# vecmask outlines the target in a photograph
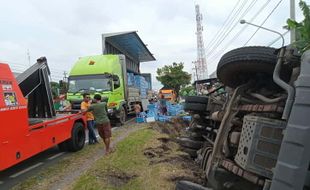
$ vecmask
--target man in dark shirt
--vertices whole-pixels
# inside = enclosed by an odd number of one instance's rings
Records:
[[[106,154],[108,154],[111,152],[110,145],[111,132],[111,128],[110,121],[107,115],[107,106],[106,102],[102,102],[102,97],[98,94],[97,93],[94,97],[94,99],[95,103],[91,105],[88,109],[88,111],[90,111],[93,113],[95,120],[96,125],[100,136],[103,140],[106,147]]]

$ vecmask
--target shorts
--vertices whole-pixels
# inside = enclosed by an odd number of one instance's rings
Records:
[[[106,122],[108,123],[98,124],[96,124],[98,131],[99,134],[101,138],[106,139],[106,138],[110,138],[112,135],[111,131],[111,127],[110,122]]]

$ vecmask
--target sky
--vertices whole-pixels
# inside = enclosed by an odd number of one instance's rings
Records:
[[[215,72],[218,61],[223,54],[231,49],[243,46],[257,28],[251,26],[238,24],[239,19],[245,19],[254,23],[260,25],[276,5],[281,2],[266,21],[263,26],[282,33],[286,31],[283,27],[290,15],[289,0],[176,0],[112,0],[65,0],[44,1],[40,0],[12,0],[8,1],[0,0],[1,11],[0,16],[0,62],[9,63],[14,72],[23,72],[29,65],[29,56],[31,65],[38,57],[46,56],[52,72],[52,80],[62,79],[64,71],[67,73],[80,56],[102,54],[101,34],[105,33],[135,30],[155,57],[156,61],[141,63],[141,72],[152,73],[154,89],[159,89],[162,85],[155,79],[157,68],[177,62],[183,62],[187,72],[193,73],[193,61],[197,59],[195,4],[199,4],[203,19],[202,24],[204,28],[203,37],[206,50],[208,73]],[[261,30],[246,45],[259,45],[266,46],[279,36],[272,33]],[[302,17],[296,0],[296,20],[300,21]],[[222,43],[213,43],[218,34],[222,34]],[[281,40],[271,46],[280,48]],[[287,45],[289,42],[289,33],[284,37]],[[230,20],[232,24],[224,24],[230,14]],[[246,14],[244,10],[252,6]],[[266,9],[260,9],[266,3]],[[221,30],[224,25],[226,30]],[[310,0],[306,0],[308,5]],[[242,33],[238,33],[242,29]]]

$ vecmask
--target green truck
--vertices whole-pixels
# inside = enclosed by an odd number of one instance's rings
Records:
[[[102,96],[107,98],[108,102],[108,111],[110,119],[123,125],[126,120],[127,114],[134,112],[134,104],[141,104],[146,101],[141,98],[139,88],[131,87],[128,86],[127,75],[127,69],[126,60],[124,55],[97,55],[95,56],[89,56],[80,58],[75,64],[69,73],[67,98],[72,104],[72,109],[80,109],[80,105],[82,101],[84,93],[89,93],[92,97],[96,94],[100,94]]]

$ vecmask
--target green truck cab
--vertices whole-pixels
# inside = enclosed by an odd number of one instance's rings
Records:
[[[95,94],[99,94],[103,97],[107,98],[108,111],[110,119],[115,120],[122,125],[126,120],[127,113],[133,112],[133,107],[135,103],[141,104],[141,100],[138,89],[130,89],[127,85],[127,72],[125,59],[125,55],[96,55],[94,56],[81,57],[75,64],[69,73],[67,98],[71,103],[73,109],[80,109],[80,105],[83,99],[83,93],[89,93],[92,98]],[[136,92],[131,94],[130,92]]]

